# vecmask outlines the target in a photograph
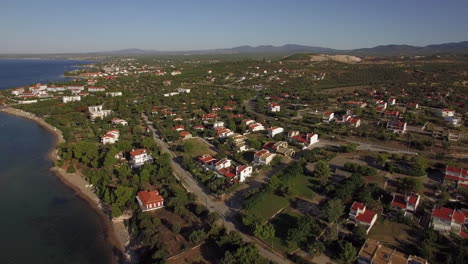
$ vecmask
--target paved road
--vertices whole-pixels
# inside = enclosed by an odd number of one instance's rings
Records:
[[[175,161],[176,155],[169,148],[168,144],[161,140],[155,128],[146,115],[142,114],[144,120],[152,132],[153,138],[163,153],[167,153],[172,157],[171,162],[172,168],[175,175],[182,183],[185,188],[190,192],[196,195],[197,201],[201,204],[205,204],[208,209],[212,212],[216,212],[220,215],[227,230],[232,231],[237,231],[242,237],[244,241],[251,242],[256,244],[260,255],[269,260],[275,263],[293,263],[276,253],[271,251],[269,247],[262,242],[252,236],[246,234],[241,231],[242,225],[236,218],[237,211],[235,209],[231,208],[224,202],[209,194],[208,190],[196,180],[192,176],[189,172],[184,169],[180,164]]]

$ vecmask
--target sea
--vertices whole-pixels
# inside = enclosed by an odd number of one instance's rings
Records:
[[[54,165],[46,156],[54,144],[54,137],[46,130],[31,120],[0,113],[0,263],[16,264],[45,263],[49,264],[94,263],[111,263],[113,258],[113,249],[106,239],[105,225],[99,215],[87,202],[83,200],[71,189],[62,183],[49,169]],[[0,89],[16,87],[40,82],[61,81],[66,80],[62,72],[73,69],[76,65],[89,63],[89,61],[55,60],[9,60],[0,60]]]

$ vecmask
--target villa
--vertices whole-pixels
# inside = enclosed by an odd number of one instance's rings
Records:
[[[359,202],[355,201],[352,205],[350,209],[349,216],[349,220],[351,220],[358,224],[359,224],[365,227],[366,231],[368,234],[370,230],[375,223],[377,219],[377,214],[371,210],[367,209],[365,205]]]
[[[142,191],[138,192],[136,198],[140,207],[143,212],[155,210],[164,207],[164,199],[159,193],[156,189],[152,191]]]
[[[153,158],[148,152],[148,150],[143,148],[144,149],[140,149],[132,150],[130,153],[130,163],[132,167],[132,168],[136,168],[140,167],[146,163],[146,162],[151,163],[153,162]]]

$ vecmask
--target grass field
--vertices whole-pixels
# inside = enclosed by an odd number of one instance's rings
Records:
[[[189,151],[185,150],[183,153],[188,155],[193,158],[206,154],[216,155],[216,152],[212,150],[208,144],[201,139],[199,138],[192,138],[182,141],[180,144],[184,145],[187,144],[193,145],[189,148],[191,150]]]
[[[311,178],[312,177],[301,174],[301,175],[296,176],[292,181],[297,191],[297,196],[300,197],[307,199],[312,199],[314,198],[316,194],[312,189],[314,185],[310,182]]]
[[[404,249],[404,248],[409,246],[407,242],[413,243],[418,236],[417,231],[412,229],[408,226],[403,224],[394,222],[384,219],[380,218],[375,224],[369,233],[368,237],[376,240],[384,242],[384,243],[400,249]],[[415,246],[414,244],[411,246]]]
[[[273,248],[287,254],[293,251],[299,247],[295,244],[286,243],[289,229],[293,228],[296,226],[298,219],[301,215],[286,208],[282,213],[278,215],[274,218],[269,221],[274,227],[276,232],[274,237],[265,242],[273,246]]]
[[[263,219],[265,221],[269,220],[271,217],[281,209],[286,207],[289,206],[289,201],[284,197],[273,194],[271,194],[267,193],[260,203],[258,203],[252,208],[248,211],[249,214],[253,214],[257,215]]]

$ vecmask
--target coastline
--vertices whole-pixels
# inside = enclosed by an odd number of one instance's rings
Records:
[[[123,219],[121,218],[113,220],[106,212],[108,209],[95,193],[88,187],[89,183],[78,173],[67,173],[65,169],[61,168],[55,167],[55,163],[58,159],[58,152],[57,145],[61,143],[65,142],[61,131],[48,123],[43,119],[31,113],[12,107],[5,107],[0,108],[0,112],[31,120],[35,122],[48,131],[54,136],[55,140],[54,144],[51,148],[47,155],[48,159],[54,163],[50,169],[57,178],[66,186],[72,190],[76,195],[78,197],[87,203],[98,215],[103,225],[103,230],[105,238],[112,247],[112,263],[129,263],[129,258],[125,251],[125,247],[128,245],[130,238],[128,230],[123,223]]]

